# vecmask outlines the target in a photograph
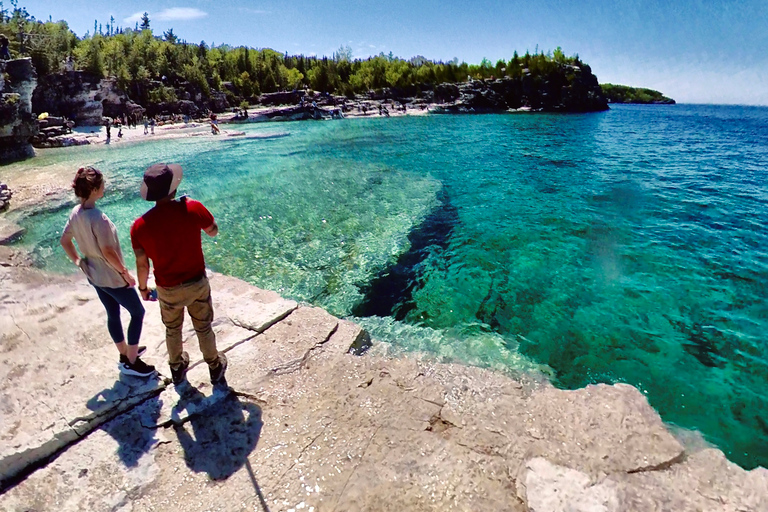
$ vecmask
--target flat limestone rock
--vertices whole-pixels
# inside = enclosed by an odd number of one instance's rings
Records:
[[[91,288],[78,278],[45,276],[29,268],[0,267],[4,298],[0,318],[3,338],[0,371],[3,454],[11,445],[39,450],[68,436],[86,436],[0,495],[0,510],[113,511],[301,510],[420,511],[454,510],[549,511],[745,510],[762,512],[768,502],[768,471],[759,469],[747,472],[728,462],[717,449],[686,454],[639,391],[624,385],[601,385],[573,391],[558,390],[534,376],[512,377],[487,370],[408,357],[356,356],[348,348],[366,338],[365,331],[318,308],[299,306],[260,333],[234,324],[224,310],[232,303],[260,296],[269,304],[275,295],[255,291],[249,284],[214,274],[211,279],[217,318],[214,328],[230,363],[226,377],[232,392],[216,394],[210,384],[207,366],[196,356],[188,374],[190,389],[185,391],[159,381],[134,385],[118,378],[114,348],[110,347],[102,309]],[[147,360],[157,365],[167,364],[158,309],[146,304]],[[184,334],[191,356],[197,343],[188,326]]]
[[[337,329],[325,345],[323,353],[328,354],[339,354],[351,352],[357,354],[361,354],[367,350],[371,345],[371,338],[367,331],[358,325],[346,320],[339,320]]]
[[[0,266],[10,267],[8,266],[25,267],[30,267],[33,265],[33,261],[29,254],[21,250],[6,246],[0,244]]]
[[[617,494],[617,487],[614,482],[608,481],[597,483],[592,482],[589,476],[582,472],[553,464],[544,458],[535,458],[527,462],[524,473],[520,480],[518,493],[526,502],[530,512],[617,512],[628,509],[619,508],[619,500]]]
[[[616,472],[636,472],[654,469],[679,461],[685,450],[666,428],[658,414],[636,388],[623,384],[608,385],[599,384],[572,391],[558,390],[549,386],[541,389],[529,402],[528,411],[537,436],[541,438],[535,444],[536,453],[559,465],[581,470],[593,477]]]
[[[41,279],[38,271],[23,269],[30,279],[17,281],[4,274],[3,287],[9,298],[0,305],[3,357],[0,361],[0,389],[3,414],[0,418],[0,474],[4,479],[13,477],[28,465],[53,454],[111,417],[143,401],[163,388],[165,383],[157,379],[141,379],[121,376],[117,367],[118,355],[106,330],[105,314],[91,287],[76,277]],[[9,272],[14,269],[4,268],[0,272]]]
[[[87,511],[139,510],[131,505],[135,496],[154,481],[160,471],[154,460],[155,451],[158,444],[169,442],[164,432],[146,428],[146,424],[151,423],[158,412],[159,398],[155,397],[124,414],[101,426],[82,441],[73,445],[48,465],[32,474],[23,482],[5,492],[0,498],[0,509],[10,511],[55,511],[68,512]]]
[[[20,239],[26,231],[23,227],[17,225],[2,218],[0,218],[0,245],[7,245]]]
[[[666,469],[629,474],[616,473],[609,478],[616,483],[621,501],[622,510],[653,510],[660,503],[666,503],[669,509],[681,512],[716,511],[747,511],[764,512],[768,511],[768,471],[764,468],[757,468],[747,472],[727,460],[721,451],[713,449],[706,449],[689,455],[685,460]]]
[[[322,345],[327,342],[337,329],[338,320],[320,308],[300,307],[288,317],[253,339],[253,341],[234,348],[228,355],[230,362],[227,378],[231,386],[248,392],[253,389],[254,384],[272,376],[296,372],[308,364],[313,351],[319,352]],[[242,360],[243,364],[238,364],[234,362]]]
[[[212,273],[210,278],[215,309],[217,316],[228,316],[235,325],[260,333],[287,316],[297,308],[297,302],[290,300],[284,299],[274,292],[261,290],[241,280],[219,274]]]

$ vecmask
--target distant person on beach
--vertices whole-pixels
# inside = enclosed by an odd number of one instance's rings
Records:
[[[150,128],[151,134],[155,135],[154,134],[155,127],[157,122],[155,117],[152,117],[150,120]]]
[[[108,121],[105,122],[106,130],[106,144],[109,144],[111,140],[111,124],[108,119]]]
[[[154,374],[156,368],[143,362],[139,357],[146,349],[139,344],[145,310],[134,287],[135,282],[125,265],[115,227],[108,217],[95,206],[96,201],[104,196],[105,185],[102,173],[93,167],[84,167],[77,171],[72,186],[81,203],[74,207],[64,228],[60,243],[68,257],[83,271],[89,282],[95,289],[107,313],[107,329],[120,354],[118,366],[121,372],[128,375],[146,377]],[[130,313],[126,344],[120,316],[121,305]]]
[[[166,329],[166,342],[173,383],[177,385],[185,381],[189,358],[182,345],[182,328],[185,307],[191,318],[205,362],[208,364],[211,383],[217,386],[226,384],[224,377],[227,365],[227,357],[217,351],[215,335],[212,328],[213,312],[210,286],[206,274],[204,257],[201,244],[201,230],[211,237],[218,235],[218,227],[212,214],[200,202],[184,197],[175,200],[177,188],[183,177],[181,165],[160,163],[151,166],[145,171],[140,193],[145,200],[155,202],[155,206],[133,223],[131,230],[132,246],[136,256],[137,274],[140,294],[145,301],[150,299],[150,291],[147,286],[151,260],[157,285],[157,298],[160,304],[161,317]]]
[[[148,130],[149,122],[146,116],[145,116],[143,120],[144,128],[144,135],[148,134]]]
[[[5,60],[10,60],[11,58],[9,48],[9,40],[4,34],[0,34],[0,59]]]
[[[220,134],[220,130],[218,126],[218,122],[216,113],[211,113],[210,117],[211,133],[215,135],[216,135]]]

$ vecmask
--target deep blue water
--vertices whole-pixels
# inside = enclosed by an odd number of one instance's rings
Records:
[[[148,207],[137,196],[142,169],[156,161],[179,161],[187,174],[180,190],[204,202],[219,220],[221,235],[205,246],[209,266],[288,296],[327,308],[336,315],[354,317],[378,338],[400,349],[426,351],[438,358],[516,371],[543,370],[559,387],[574,388],[597,382],[627,382],[640,388],[667,422],[698,430],[744,467],[768,466],[768,302],[768,108],[679,105],[671,106],[617,106],[605,113],[570,115],[528,114],[417,117],[255,125],[245,129],[254,134],[286,132],[290,136],[274,139],[200,138],[46,153],[28,163],[0,168],[0,175],[36,167],[95,164],[108,176],[108,194],[100,206],[118,225],[126,250],[129,223]],[[57,205],[20,219],[29,230],[24,242],[49,269],[65,271],[70,267],[56,242],[71,205]]]

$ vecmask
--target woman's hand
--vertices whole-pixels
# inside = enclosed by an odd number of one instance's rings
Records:
[[[124,271],[120,273],[122,277],[130,287],[134,287],[136,284],[136,282],[133,276],[129,273],[127,269],[124,270]]]

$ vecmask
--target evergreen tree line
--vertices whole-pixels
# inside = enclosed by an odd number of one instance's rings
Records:
[[[621,85],[607,83],[601,84],[601,88],[608,102],[613,103],[633,103],[646,104],[650,103],[659,104],[674,104],[675,100],[665,96],[661,92],[646,88],[637,88]]]
[[[153,34],[147,13],[133,28],[115,27],[114,17],[104,26],[95,21],[94,32],[79,38],[69,28],[65,21],[39,21],[11,0],[13,10],[6,10],[0,1],[0,31],[11,39],[11,54],[17,56],[22,54],[31,56],[39,76],[71,69],[86,71],[99,77],[114,76],[125,91],[150,90],[150,101],[175,101],[174,88],[185,82],[195,85],[207,96],[212,89],[228,91],[233,88],[243,97],[250,98],[262,93],[291,90],[306,87],[319,91],[350,96],[359,93],[388,87],[402,89],[414,86],[461,82],[471,79],[518,78],[527,73],[544,79],[558,74],[562,66],[578,66],[590,72],[577,56],[567,57],[559,47],[552,53],[527,52],[520,57],[516,51],[509,61],[500,60],[494,64],[487,59],[476,65],[455,60],[448,62],[432,61],[420,56],[407,60],[383,54],[365,59],[353,59],[350,47],[341,47],[331,58],[283,54],[267,48],[255,49],[244,46],[193,44],[178,38],[172,29],[159,36]]]

